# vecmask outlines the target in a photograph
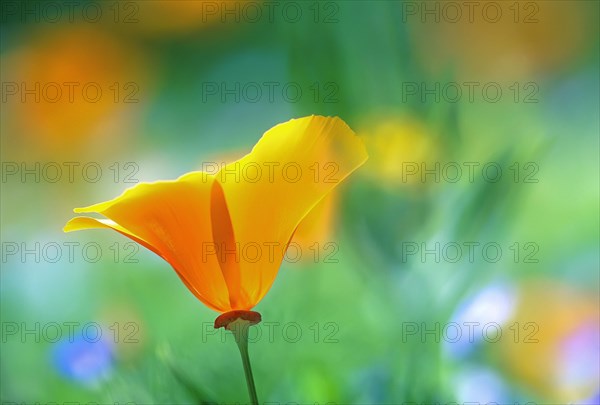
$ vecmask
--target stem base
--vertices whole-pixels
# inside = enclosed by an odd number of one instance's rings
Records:
[[[258,323],[262,320],[260,313],[252,311],[237,310],[225,313],[219,316],[215,321],[215,329],[223,327],[233,333],[240,352],[247,384],[249,395],[253,405],[259,405],[258,399],[248,352],[248,331],[249,327]]]

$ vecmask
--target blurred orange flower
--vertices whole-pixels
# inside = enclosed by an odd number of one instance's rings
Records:
[[[209,308],[219,312],[250,310],[260,301],[271,287],[291,238],[298,225],[311,209],[343,180],[367,160],[364,144],[340,118],[311,116],[288,121],[267,131],[248,155],[223,167],[215,175],[198,171],[188,173],[173,181],[161,181],[136,185],[115,199],[88,207],[75,209],[77,213],[97,212],[108,218],[75,217],[66,224],[65,231],[98,228],[113,229],[141,244],[169,262],[190,291]],[[316,169],[332,164],[336,167],[336,176],[319,176]]]
[[[499,79],[529,78],[533,74],[542,74],[561,70],[576,62],[580,56],[594,45],[594,38],[598,37],[597,22],[591,17],[597,13],[592,2],[582,2],[576,6],[572,2],[549,1],[503,2],[484,1],[475,3],[438,2],[430,4],[422,3],[416,12],[407,14],[405,18],[411,25],[412,37],[423,67],[434,75],[442,75],[450,69],[455,69],[462,79],[469,80],[488,78]]]
[[[23,46],[12,49],[2,56],[3,85],[3,106],[6,110],[6,119],[3,123],[3,132],[11,133],[11,141],[25,143],[28,148],[12,148],[26,150],[30,158],[32,150],[44,154],[59,153],[63,156],[72,151],[80,158],[82,152],[93,149],[97,157],[98,150],[110,144],[110,136],[122,139],[130,134],[142,101],[146,98],[148,68],[143,69],[142,57],[133,46],[99,28],[76,26],[35,31]]]
[[[554,282],[543,282],[538,281],[525,283],[522,287],[514,319],[510,321],[512,338],[500,340],[500,362],[511,375],[544,398],[557,403],[573,403],[587,398],[599,391],[600,367],[598,363],[598,338],[600,331],[600,311],[597,304],[598,298],[565,285]]]
[[[258,2],[249,3],[241,0],[201,1],[177,0],[155,0],[136,2],[134,7],[130,7],[127,11],[132,24],[122,24],[128,29],[152,36],[177,35],[182,35],[221,24],[231,27],[236,26],[244,18],[253,18],[255,13],[262,13]]]

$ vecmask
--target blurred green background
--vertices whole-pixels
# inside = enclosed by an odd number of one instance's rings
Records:
[[[260,399],[276,403],[553,403],[599,404],[600,387],[599,250],[599,3],[594,1],[486,2],[308,1],[293,2],[151,1],[132,2],[2,1],[0,34],[2,175],[1,394],[2,403],[90,402],[159,404],[248,401],[242,369],[233,338],[211,328],[216,315],[193,297],[165,262],[116,233],[96,231],[66,235],[61,230],[75,208],[110,199],[138,181],[170,179],[214,161],[231,160],[248,152],[265,130],[278,123],[310,114],[339,115],[365,140],[371,159],[320,208],[296,240],[303,248],[302,260],[284,262],[273,288],[256,309],[264,318],[249,347]]]

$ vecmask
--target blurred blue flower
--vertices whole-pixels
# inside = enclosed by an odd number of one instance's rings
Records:
[[[113,345],[108,341],[102,338],[96,341],[94,341],[82,335],[78,335],[71,339],[66,338],[57,343],[53,352],[53,362],[55,367],[60,374],[66,378],[84,385],[94,385],[108,375],[112,369],[114,361],[114,356]]]
[[[585,400],[580,403],[582,405],[593,405],[600,404],[600,391],[598,391],[594,396],[586,400]]]
[[[444,339],[443,343],[445,352],[451,357],[462,358],[469,354],[484,340],[492,341],[496,339],[496,334],[501,331],[501,327],[510,319],[515,310],[517,299],[515,288],[508,283],[496,282],[485,287],[459,304],[446,328],[453,333],[451,338]]]
[[[458,403],[473,403],[486,404],[497,403],[499,404],[508,402],[507,385],[503,380],[493,369],[482,367],[475,367],[467,369],[456,374],[453,381],[455,389],[456,399]]]

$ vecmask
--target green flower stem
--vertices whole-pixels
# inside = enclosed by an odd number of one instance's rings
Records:
[[[259,403],[256,391],[251,365],[248,353],[248,330],[251,323],[248,321],[242,319],[238,319],[230,324],[228,328],[234,335],[237,345],[239,349],[242,361],[249,394],[251,401],[253,405],[259,405]]]

